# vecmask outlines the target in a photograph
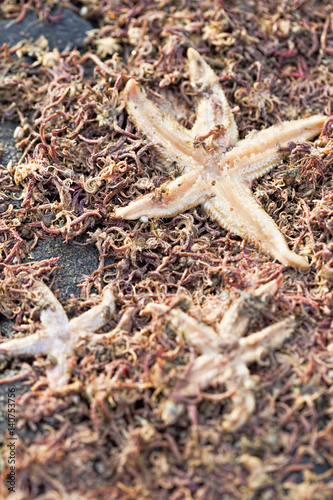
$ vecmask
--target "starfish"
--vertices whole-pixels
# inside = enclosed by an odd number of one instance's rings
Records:
[[[254,395],[255,379],[251,377],[247,365],[260,360],[263,354],[279,347],[292,333],[294,329],[294,318],[290,317],[243,338],[254,310],[258,312],[263,308],[268,297],[276,293],[279,285],[276,280],[251,291],[243,293],[231,306],[215,329],[204,323],[198,321],[178,308],[171,309],[167,305],[152,303],[148,304],[143,312],[161,316],[175,332],[185,337],[188,343],[202,353],[195,360],[180,383],[162,409],[161,415],[166,424],[173,424],[184,410],[185,406],[181,399],[200,396],[201,391],[207,387],[218,383],[226,385],[227,390],[226,394],[232,397],[232,412],[224,417],[223,428],[227,430],[235,430],[244,425],[255,408],[255,399]]]
[[[309,267],[306,258],[298,255],[290,250],[283,235],[275,223],[254,198],[250,188],[253,181],[269,171],[282,161],[281,149],[291,142],[312,139],[320,133],[326,117],[318,115],[302,119],[284,122],[248,136],[243,140],[238,140],[238,130],[231,110],[216,74],[195,49],[189,48],[188,55],[190,80],[193,87],[199,94],[196,120],[191,130],[186,129],[160,110],[147,98],[133,78],[128,81],[123,92],[126,108],[133,122],[159,150],[167,162],[176,162],[183,170],[183,175],[161,186],[151,193],[142,196],[125,207],[116,207],[115,216],[130,220],[146,217],[171,217],[200,204],[205,212],[222,226],[252,243],[284,264],[305,268]]]
[[[104,287],[102,302],[75,318],[69,320],[62,306],[49,288],[42,281],[36,281],[33,287],[38,303],[42,305],[43,309],[40,316],[41,326],[40,331],[22,338],[8,340],[0,344],[0,351],[11,357],[16,357],[44,354],[49,355],[54,363],[46,369],[49,388],[58,391],[64,388],[68,383],[73,362],[73,355],[75,350],[86,337],[94,337],[94,333],[106,324],[115,311],[115,299],[111,286]]]

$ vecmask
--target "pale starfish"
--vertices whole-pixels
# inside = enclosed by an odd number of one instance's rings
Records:
[[[46,370],[50,390],[62,390],[68,383],[74,359],[74,350],[88,337],[94,337],[94,333],[106,324],[115,311],[115,299],[111,286],[104,287],[102,302],[75,318],[69,320],[62,306],[49,288],[42,281],[37,281],[33,288],[36,296],[36,300],[43,308],[40,316],[41,328],[39,332],[21,338],[5,341],[0,344],[0,351],[11,357],[31,356],[41,354],[47,354],[53,363]]]
[[[249,240],[262,250],[285,264],[305,268],[309,267],[307,260],[291,251],[278,227],[255,200],[250,189],[252,181],[266,173],[283,160],[279,147],[286,147],[289,142],[312,139],[320,133],[326,117],[317,115],[307,118],[282,123],[248,136],[242,141],[238,141],[238,131],[233,115],[219,81],[218,77],[196,50],[188,48],[189,73],[192,86],[199,92],[196,122],[190,131],[163,113],[146,97],[132,78],[128,81],[123,93],[127,110],[136,127],[140,130],[157,146],[163,146],[162,152],[167,161],[175,162],[184,169],[183,175],[132,202],[128,206],[116,209],[116,216],[131,220],[143,217],[170,217],[201,204],[204,210],[222,226],[245,239]]]
[[[256,384],[254,379],[250,375],[247,365],[260,360],[263,354],[280,346],[292,333],[294,329],[294,318],[290,317],[253,334],[243,337],[254,311],[259,312],[264,305],[267,297],[276,293],[279,285],[277,281],[273,281],[250,292],[243,293],[231,306],[217,326],[216,330],[204,323],[198,321],[178,308],[173,309],[163,304],[152,303],[147,305],[143,312],[161,316],[177,334],[182,336],[202,354],[196,358],[186,375],[164,406],[162,412],[162,419],[168,424],[174,423],[185,409],[184,403],[180,402],[182,398],[197,397],[206,387],[217,384],[226,384],[227,393],[232,399],[232,412],[224,417],[223,428],[227,430],[234,430],[242,426],[253,412],[255,408],[255,400],[254,391]]]

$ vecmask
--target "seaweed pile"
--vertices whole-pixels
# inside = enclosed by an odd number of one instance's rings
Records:
[[[176,8],[171,1],[82,0],[73,2],[4,0],[0,6],[1,19],[19,24],[31,9],[46,22],[59,23],[68,8],[92,22],[84,49],[50,50],[46,36],[0,47],[0,114],[4,123],[11,123],[20,159],[0,165],[0,314],[13,321],[12,339],[27,338],[45,329],[45,313],[57,302],[71,320],[93,311],[103,311],[105,289],[112,291],[112,304],[97,333],[85,338],[78,342],[70,357],[70,380],[55,387],[47,376],[58,361],[47,353],[19,358],[1,353],[1,387],[21,384],[25,392],[17,398],[16,492],[8,493],[6,435],[0,452],[1,474],[0,492],[10,499],[171,499],[328,499],[332,497],[333,327],[333,121],[331,105],[333,90],[333,9],[329,2],[286,0],[278,8],[273,0],[181,2]],[[169,219],[126,221],[115,217],[114,210],[180,174],[178,167],[166,168],[160,155],[135,128],[127,114],[120,94],[129,78],[134,77],[161,109],[189,128],[195,120],[193,91],[190,86],[185,53],[190,46],[199,51],[218,75],[233,111],[241,137],[279,122],[317,114],[330,115],[318,140],[289,144],[283,164],[253,184],[254,195],[286,235],[290,249],[301,248],[312,264],[307,272],[283,266],[209,219],[199,207]],[[212,377],[195,394],[182,389],[205,350],[183,330],[186,324],[210,345],[222,324],[227,333],[228,315],[233,306],[237,312],[229,332],[239,328],[238,338],[221,337],[219,348],[226,371],[234,353],[253,335],[282,321],[286,328],[283,345],[269,346],[250,360],[248,379],[252,402],[244,419],[225,425],[238,403],[242,407],[241,389],[245,378],[231,388],[226,377]],[[83,253],[93,246],[98,251],[99,265],[79,283],[80,295],[56,299],[54,280],[59,271],[58,256],[31,262],[29,255],[47,238],[59,239]],[[47,284],[44,302],[40,298]]]

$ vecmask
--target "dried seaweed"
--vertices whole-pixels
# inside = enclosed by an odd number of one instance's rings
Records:
[[[193,126],[195,97],[189,83],[186,61],[187,47],[198,49],[219,76],[242,136],[283,120],[321,113],[331,116],[333,77],[333,10],[329,2],[289,0],[277,7],[276,2],[185,2],[175,7],[172,1],[131,2],[97,1],[64,2],[3,0],[0,6],[0,17],[18,23],[31,7],[42,19],[58,23],[63,7],[70,7],[94,22],[95,30],[87,34],[87,51],[49,52],[46,38],[0,47],[0,114],[17,125],[14,136],[22,159],[1,167],[0,191],[1,313],[15,319],[14,338],[33,336],[40,325],[40,308],[36,307],[33,291],[35,280],[45,281],[51,290],[57,259],[27,264],[28,253],[47,235],[81,246],[94,243],[100,255],[99,267],[81,283],[81,299],[60,300],[69,318],[78,317],[98,302],[97,295],[111,283],[116,295],[115,314],[96,336],[76,349],[68,390],[59,393],[49,390],[45,379],[50,361],[42,356],[21,361],[15,358],[5,361],[16,373],[4,374],[3,382],[12,383],[17,375],[33,386],[17,400],[19,442],[17,448],[17,492],[7,498],[44,499],[154,498],[159,499],[330,499],[332,494],[333,269],[332,117],[315,143],[288,144],[283,165],[254,183],[254,195],[287,236],[289,246],[295,250],[301,244],[312,265],[306,273],[282,266],[211,221],[199,208],[168,219],[125,221],[114,218],[114,207],[126,203],[179,175],[177,167],[166,169],[162,156],[140,135],[128,117],[120,94],[128,78],[134,76],[161,108],[185,126]],[[175,423],[167,425],[161,417],[165,403],[200,353],[161,321],[141,312],[150,302],[169,306],[170,312],[180,307],[191,317],[215,329],[239,295],[277,279],[279,286],[274,297],[265,301],[259,312],[250,307],[246,337],[292,315],[296,319],[295,333],[275,352],[251,364],[256,410],[238,430],[222,428],[223,418],[230,413],[231,403],[224,387],[211,383],[199,399],[183,402],[185,410]],[[4,470],[0,492],[7,495]],[[6,463],[6,446],[1,449],[1,464]]]

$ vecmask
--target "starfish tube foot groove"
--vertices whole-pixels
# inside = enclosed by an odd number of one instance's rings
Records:
[[[291,251],[284,237],[276,224],[255,199],[251,191],[251,183],[280,163],[283,155],[280,149],[287,146],[289,142],[310,140],[319,135],[326,120],[325,116],[317,115],[293,121],[287,121],[250,135],[239,142],[237,126],[231,110],[217,76],[213,70],[193,48],[188,50],[189,72],[191,85],[198,92],[196,121],[190,131],[162,112],[152,101],[148,99],[133,79],[128,81],[123,92],[126,108],[134,124],[156,146],[163,149],[165,157],[171,162],[177,162],[185,171],[180,177],[159,187],[153,192],[142,196],[125,207],[116,207],[115,212],[116,217],[132,220],[142,217],[170,217],[201,204],[204,211],[224,227],[243,238],[250,241],[265,253],[269,254],[284,264],[306,269],[309,265],[307,259]]]

